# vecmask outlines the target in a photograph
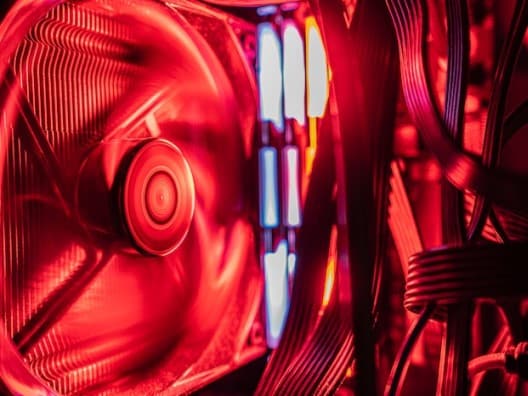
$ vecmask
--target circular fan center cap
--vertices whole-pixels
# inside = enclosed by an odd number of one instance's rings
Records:
[[[148,180],[146,189],[145,202],[148,214],[153,220],[159,224],[165,224],[172,218],[176,211],[177,205],[177,188],[175,182],[169,173],[162,171],[158,171]]]
[[[142,252],[155,255],[166,255],[175,250],[184,239],[189,229],[193,216],[195,201],[195,192],[193,179],[188,163],[179,149],[173,144],[164,140],[155,140],[142,145],[135,153],[126,172],[121,197],[125,224],[134,243]]]

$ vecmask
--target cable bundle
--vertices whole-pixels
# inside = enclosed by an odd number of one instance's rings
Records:
[[[442,118],[434,99],[426,66],[425,43],[427,9],[423,0],[386,0],[398,40],[404,98],[410,115],[421,134],[423,141],[438,161],[450,185],[443,186],[443,226],[444,242],[451,247],[418,254],[412,258],[409,267],[405,305],[410,311],[428,313],[433,305],[440,305],[433,313],[438,317],[447,318],[446,342],[444,346],[444,359],[440,368],[438,390],[446,394],[464,394],[467,385],[465,379],[472,300],[480,298],[523,297],[528,291],[521,281],[525,274],[521,260],[526,257],[526,245],[520,244],[474,246],[465,244],[466,239],[472,242],[479,238],[488,217],[502,241],[507,241],[508,237],[495,213],[490,211],[492,202],[504,210],[519,213],[509,224],[509,231],[523,230],[526,220],[526,179],[496,167],[503,144],[525,121],[520,119],[522,105],[505,121],[504,116],[506,96],[528,16],[528,3],[518,0],[511,29],[498,64],[486,129],[482,160],[478,159],[462,150],[461,143],[468,57],[468,19],[465,1],[446,1],[448,25],[448,76],[445,110]],[[476,197],[467,231],[462,216],[462,191],[471,191]],[[413,337],[408,337],[403,348],[413,341]],[[393,392],[398,387],[390,386]]]
[[[271,356],[256,393],[257,395],[281,394],[278,389],[289,371],[289,366],[312,335],[318,321],[324,287],[324,282],[326,271],[326,264],[330,243],[331,230],[335,214],[335,206],[332,199],[332,192],[334,181],[334,167],[331,158],[332,152],[331,139],[319,137],[318,153],[315,160],[309,188],[304,209],[304,219],[299,236],[298,264],[295,276],[289,313],[283,334],[278,348]]]
[[[304,214],[305,223],[301,229],[298,265],[289,316],[279,348],[273,354],[256,394],[262,395],[333,394],[342,380],[355,352],[358,386],[358,394],[371,394],[375,384],[373,321],[372,311],[379,293],[386,224],[384,218],[388,200],[389,170],[396,97],[396,54],[394,40],[386,40],[393,35],[383,1],[358,1],[350,28],[345,23],[342,3],[338,1],[313,1],[314,9],[319,17],[327,44],[334,82],[331,109],[333,137],[330,130],[323,129]],[[343,234],[342,241],[348,242],[348,251],[340,251],[339,256],[349,256],[348,263],[339,258],[336,283],[330,303],[320,316],[321,302],[329,243],[330,228],[336,220],[330,200],[335,179],[329,177],[328,164],[336,158],[338,193],[337,203],[339,232]],[[381,89],[385,89],[385,95],[378,95]],[[337,117],[336,106],[340,111]]]
[[[526,211],[526,204],[528,196],[528,185],[525,179],[500,169],[488,169],[471,155],[461,150],[451,138],[435,104],[425,68],[423,47],[425,30],[423,25],[426,17],[421,1],[413,0],[396,1],[392,0],[387,0],[388,5],[398,39],[403,93],[409,112],[427,147],[434,154],[443,170],[447,179],[460,190],[468,190],[480,195],[486,196],[495,203],[502,205],[513,210]]]
[[[528,285],[526,281],[528,270],[526,263],[528,256],[528,244],[524,243],[512,244],[502,244],[478,245],[459,247],[445,248],[423,252],[411,257],[404,301],[404,305],[408,310],[418,313],[430,304],[436,304],[440,307],[481,298],[499,300],[503,298],[518,298],[528,295]],[[436,318],[444,318],[444,314],[440,308],[435,313]]]

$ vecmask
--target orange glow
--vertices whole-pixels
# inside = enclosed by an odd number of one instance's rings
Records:
[[[330,301],[335,281],[336,268],[337,264],[337,228],[334,226],[332,230],[329,255],[326,272],[325,284],[323,296],[322,307],[323,309],[327,307]]]
[[[323,297],[323,307],[328,306],[333,288],[335,279],[335,272],[336,266],[335,257],[331,257],[328,262],[326,274],[325,287]]]
[[[313,167],[313,161],[314,161],[317,148],[317,118],[309,118],[309,144],[305,151],[306,158],[305,171],[305,175],[307,178],[311,174]]]
[[[314,17],[308,17],[306,20],[306,41],[307,51],[306,55],[307,77],[307,87],[308,117],[322,117],[325,112],[329,95],[329,75],[327,57],[320,30]]]

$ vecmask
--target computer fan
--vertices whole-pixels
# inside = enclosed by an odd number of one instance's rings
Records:
[[[23,0],[1,4],[0,45],[0,394],[86,394],[309,395],[528,394],[527,229],[526,93],[528,1],[416,0]]]
[[[162,3],[148,0],[20,1],[12,7],[0,26],[1,131],[0,156],[1,214],[1,302],[0,374],[5,392],[28,395],[39,394],[186,393],[266,352],[260,313],[263,282],[259,265],[255,217],[252,155],[256,110],[255,81],[235,31],[236,20],[217,11],[185,1]],[[207,26],[209,35],[201,34],[200,27]]]

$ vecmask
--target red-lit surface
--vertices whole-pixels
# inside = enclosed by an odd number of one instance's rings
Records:
[[[241,116],[230,77],[204,38],[188,24],[178,11],[151,1],[126,2],[112,1],[55,5],[51,2],[33,3],[26,9],[21,1],[3,21],[2,60],[10,59],[9,68],[3,73],[5,100],[2,115],[2,291],[2,378],[10,391],[35,395],[36,379],[60,394],[118,392],[139,394],[156,393],[172,388],[178,393],[194,388],[264,352],[262,339],[250,337],[253,326],[259,326],[258,310],[262,291],[251,213],[250,191],[245,189],[251,169],[243,142],[249,132],[240,130]],[[19,376],[36,376],[24,385],[13,377],[18,371],[9,338],[22,350],[28,372]],[[236,70],[242,80],[245,70]]]
[[[192,1],[174,1],[170,8],[153,1],[104,0],[58,5],[62,1],[37,1],[8,15],[0,27],[2,67],[0,153],[2,248],[2,331],[0,335],[0,376],[10,390],[29,395],[48,389],[62,393],[180,394],[200,387],[264,353],[265,336],[273,350],[262,371],[248,374],[258,395],[350,394],[427,395],[527,394],[526,385],[514,374],[505,372],[506,363],[525,356],[526,323],[526,191],[525,114],[528,1],[468,2],[468,26],[464,20],[466,2],[405,0],[311,1],[207,0],[218,9]],[[510,55],[511,72],[499,54],[508,46],[507,34],[520,15],[519,56]],[[38,312],[53,306],[50,325]],[[258,183],[259,152],[272,158],[262,162]],[[224,394],[238,393],[236,379]],[[205,394],[222,394],[215,384]],[[509,371],[524,371],[523,362]]]

